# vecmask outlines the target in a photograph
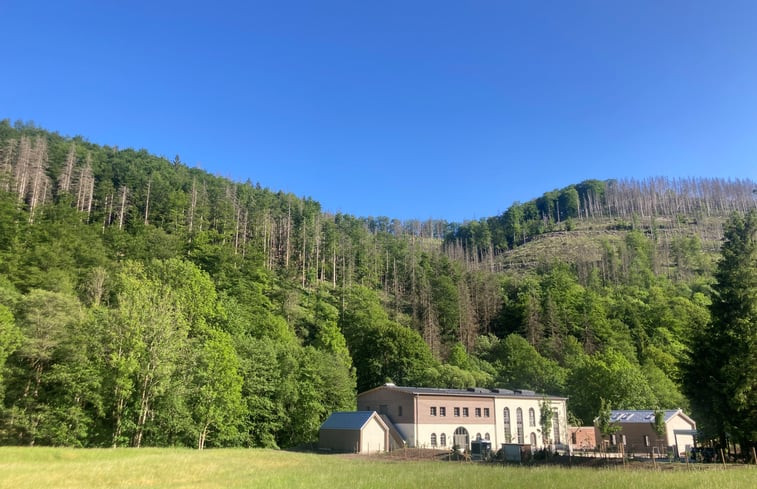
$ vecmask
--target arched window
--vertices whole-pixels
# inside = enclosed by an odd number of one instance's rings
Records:
[[[561,442],[559,424],[559,419],[558,412],[554,410],[553,415],[553,435],[554,441],[556,444],[560,444]]]
[[[478,441],[482,440],[482,438],[481,433],[477,433],[476,436],[476,440]]]
[[[536,447],[537,443],[537,439],[536,435],[537,434],[532,432],[530,436],[530,443],[532,447]]]
[[[531,427],[535,427],[536,425],[535,412],[534,408],[530,408],[529,411],[529,426]]]
[[[485,433],[484,438],[485,440],[490,441],[490,435],[487,431],[487,433]]]
[[[443,447],[447,446],[446,445],[446,434],[444,433],[443,432],[440,436],[440,445]]]
[[[504,435],[506,443],[511,443],[512,439],[511,430],[510,411],[509,408],[505,407],[503,413]]]
[[[437,435],[434,433],[432,433],[431,436],[431,445],[432,447],[436,447],[437,445]]]
[[[516,414],[517,432],[517,439],[518,444],[524,444],[524,434],[523,417],[523,413],[521,408],[517,408]]]
[[[469,442],[469,435],[467,430],[463,427],[458,427],[454,433],[454,444],[462,448],[466,451],[470,449]]]

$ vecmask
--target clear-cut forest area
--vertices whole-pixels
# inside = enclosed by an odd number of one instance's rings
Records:
[[[755,442],[757,339],[757,183],[747,180],[702,179],[591,180],[550,191],[526,203],[515,203],[500,215],[462,223],[366,217],[324,211],[315,200],[268,189],[253,181],[236,182],[146,151],[95,145],[80,137],[65,137],[32,125],[0,121],[0,443],[21,445],[110,446],[240,446],[291,447],[315,441],[319,425],[332,411],[355,409],[356,393],[388,381],[404,385],[464,388],[471,386],[516,388],[567,396],[573,424],[590,424],[605,402],[618,409],[685,408],[709,438],[729,437],[747,447]]]

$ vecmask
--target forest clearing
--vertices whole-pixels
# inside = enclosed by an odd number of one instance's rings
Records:
[[[565,489],[592,487],[597,488],[725,488],[736,489],[753,487],[757,476],[754,467],[741,465],[724,469],[719,464],[681,466],[678,470],[649,470],[633,468],[574,468],[539,466],[528,467],[494,464],[407,460],[395,457],[377,456],[327,455],[259,449],[227,449],[197,450],[167,448],[111,449],[32,448],[1,447],[0,452],[0,488],[21,489],[43,487],[60,489],[135,488],[301,488],[420,488],[501,487],[507,482],[508,487],[538,489],[559,487]]]

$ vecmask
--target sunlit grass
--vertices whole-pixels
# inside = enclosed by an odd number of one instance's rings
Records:
[[[543,467],[528,468],[434,461],[412,462],[370,458],[240,449],[198,451],[186,449],[114,449],[12,448],[0,448],[0,488],[16,489],[37,488],[51,489],[146,488],[263,488],[267,489],[314,488],[343,489],[370,488],[382,489],[403,488],[503,488],[526,489],[643,488],[647,489],[750,488],[757,487],[757,469],[750,467],[727,470],[717,468],[668,471],[617,469],[590,469]]]

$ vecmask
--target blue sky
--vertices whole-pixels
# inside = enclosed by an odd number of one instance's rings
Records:
[[[550,190],[591,178],[698,177],[757,178],[757,1],[392,1],[114,1],[36,1],[0,0],[0,31],[5,45],[0,60],[0,118],[30,121],[65,135],[81,135],[95,143],[144,149],[220,175],[316,199],[327,210],[351,214],[459,221],[499,214],[516,201],[527,201]]]

